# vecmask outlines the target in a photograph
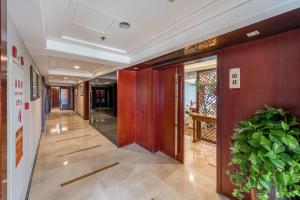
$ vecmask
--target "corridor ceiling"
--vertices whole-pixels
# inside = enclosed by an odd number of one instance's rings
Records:
[[[41,73],[50,84],[58,84],[63,82],[73,85],[81,81],[86,80],[154,58],[184,47],[234,30],[283,13],[300,7],[300,0],[178,0],[173,1],[168,0],[8,0],[8,6],[9,14]],[[128,22],[130,27],[124,30],[120,25],[121,22]],[[69,77],[73,77],[71,82]]]

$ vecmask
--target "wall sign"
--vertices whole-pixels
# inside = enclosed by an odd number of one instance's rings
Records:
[[[12,84],[11,83],[12,91],[12,105],[13,103],[12,110],[12,129],[14,134],[15,140],[15,165],[16,169],[19,165],[21,160],[22,160],[24,147],[23,144],[23,133],[24,111],[24,70],[22,66],[18,64],[14,59],[12,63],[13,72],[11,76],[11,80]]]
[[[240,89],[240,68],[233,68],[229,69],[229,88],[232,89]]]

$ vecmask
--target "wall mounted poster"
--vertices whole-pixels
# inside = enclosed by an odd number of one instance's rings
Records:
[[[30,87],[31,97],[31,101],[33,101],[39,98],[40,98],[40,92],[41,82],[40,77],[36,69],[32,66],[30,66]]]
[[[17,167],[20,161],[23,156],[23,127],[21,127],[16,133],[16,167]]]
[[[13,93],[12,94],[12,110],[13,108],[12,117],[12,129],[14,134],[15,152],[15,167],[18,168],[22,159],[23,155],[24,148],[23,143],[23,132],[24,110],[24,71],[23,67],[13,61],[13,66],[12,64],[13,70],[12,68],[13,72],[11,75],[12,85],[11,83]]]

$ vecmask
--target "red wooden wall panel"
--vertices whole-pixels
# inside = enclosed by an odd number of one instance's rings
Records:
[[[160,85],[160,75],[159,70],[153,70],[152,81],[153,82],[152,86],[152,95],[153,93],[152,100],[152,110],[153,134],[153,148],[152,152],[156,152],[161,150],[161,141],[160,122],[161,112],[160,107],[160,103],[161,103],[159,98],[160,94],[160,89],[159,91]]]
[[[161,147],[160,150],[166,154],[170,156],[175,158],[175,74],[181,74],[183,79],[184,73],[184,68],[181,64],[177,66],[174,66],[163,69],[159,71],[159,110],[159,126]],[[179,100],[179,106],[182,107],[178,110],[180,115],[178,115],[180,123],[179,124],[179,130],[178,139],[179,143],[178,150],[179,153],[176,158],[178,161],[183,162],[184,143],[183,140],[183,122],[184,124],[183,117],[184,113],[183,112],[183,99],[182,97],[180,102]]]
[[[83,87],[83,91],[84,95],[83,104],[84,108],[83,109],[83,116],[84,120],[89,120],[89,94],[90,96],[89,91],[89,81],[85,81]]]
[[[152,102],[153,91],[152,88],[152,71],[151,67],[146,69],[140,70],[136,72],[136,128],[136,138],[135,142],[146,149],[152,152],[153,150],[153,138],[154,140],[153,133]]]
[[[117,104],[118,110],[118,130],[117,143],[119,147],[134,143],[135,139],[136,119],[136,72],[128,70],[119,70],[118,73],[118,86],[117,84],[118,96]]]
[[[231,157],[230,151],[231,143],[231,138],[235,124],[241,120],[249,118],[258,109],[264,108],[265,105],[280,107],[288,110],[300,117],[300,83],[299,79],[300,75],[300,29],[294,30],[267,38],[230,47],[223,50],[219,57],[221,63],[219,73],[222,88],[219,95],[220,101],[218,109],[221,117],[218,128],[220,139],[218,142],[219,152],[221,152],[218,174],[221,182],[219,185],[218,191],[230,197],[233,188],[228,177],[225,173],[227,169],[229,161]],[[229,67],[239,67],[241,71],[241,89],[238,91],[233,91],[229,89]]]

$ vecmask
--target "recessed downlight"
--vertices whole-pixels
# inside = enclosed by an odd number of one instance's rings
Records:
[[[260,32],[256,30],[257,31],[253,31],[246,34],[247,36],[247,37],[251,38],[249,37],[253,37],[260,34]]]
[[[130,28],[130,24],[127,22],[120,22],[119,24],[120,28],[125,29],[126,29]]]
[[[73,67],[76,69],[80,69],[80,66],[77,65]]]

